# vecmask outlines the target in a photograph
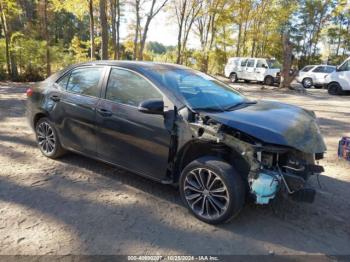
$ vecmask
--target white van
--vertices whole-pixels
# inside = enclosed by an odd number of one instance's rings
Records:
[[[340,95],[345,91],[350,91],[350,57],[344,61],[341,65],[337,67],[336,71],[326,76],[325,78],[326,84],[327,82],[328,93],[334,95]]]
[[[258,58],[236,57],[228,58],[228,62],[225,67],[225,76],[229,78],[233,82],[237,82],[238,80],[253,81],[263,82],[268,85],[272,85],[276,82],[279,82],[280,69],[281,67],[277,61],[272,59]]]

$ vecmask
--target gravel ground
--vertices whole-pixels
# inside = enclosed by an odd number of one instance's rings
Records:
[[[319,189],[315,204],[297,203],[285,200],[278,201],[273,205],[261,207],[250,204],[246,205],[239,217],[227,224],[216,226],[207,225],[192,217],[181,203],[177,191],[172,187],[159,184],[117,168],[74,154],[69,154],[56,161],[45,158],[36,147],[33,134],[26,121],[24,92],[28,84],[0,83],[0,255],[29,254],[51,254],[59,255],[70,254],[263,254],[349,254],[350,240],[350,189],[350,164],[336,158],[337,143],[340,137],[350,133],[350,96],[331,97],[323,90],[309,89],[306,95],[288,91],[281,91],[268,87],[262,89],[260,85],[242,83],[234,85],[248,96],[257,99],[270,99],[299,105],[316,112],[328,147],[326,158],[320,162],[327,170],[321,178],[321,189],[315,179],[311,182]]]

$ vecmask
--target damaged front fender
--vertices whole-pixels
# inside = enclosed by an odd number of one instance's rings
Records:
[[[235,130],[208,117],[203,117],[198,115],[195,121],[187,123],[190,128],[192,138],[203,141],[223,144],[239,154],[242,159],[249,165],[250,170],[245,178],[250,188],[250,192],[255,198],[257,204],[266,204],[273,199],[279,190],[284,190],[287,195],[295,195],[300,200],[310,202],[314,200],[315,191],[309,188],[305,188],[308,177],[317,172],[322,172],[323,168],[318,168],[314,164],[314,154],[300,152],[296,149],[275,145],[265,144],[239,131]]]

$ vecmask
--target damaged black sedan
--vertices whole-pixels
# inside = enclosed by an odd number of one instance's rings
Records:
[[[76,152],[123,168],[166,184],[178,185],[181,196],[188,209],[200,220],[214,224],[225,222],[239,213],[248,197],[253,199],[258,204],[267,204],[282,194],[298,200],[312,202],[316,191],[307,184],[309,176],[319,175],[324,169],[315,163],[323,157],[326,148],[313,112],[291,105],[275,102],[250,100],[227,85],[206,74],[179,65],[144,62],[110,61],[99,61],[72,66],[50,77],[36,86],[27,90],[28,101],[27,110],[28,119],[35,132],[38,145],[44,155],[51,158],[56,158],[68,151]]]

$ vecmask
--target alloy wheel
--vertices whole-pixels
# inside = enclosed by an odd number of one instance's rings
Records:
[[[52,154],[55,150],[56,146],[56,139],[55,134],[52,127],[46,122],[43,122],[39,124],[37,128],[37,138],[39,146],[44,153],[48,155]]]
[[[303,80],[303,84],[304,88],[310,88],[313,84],[311,79],[309,78],[307,78]]]
[[[225,184],[221,178],[214,172],[208,169],[204,168],[198,168],[189,172],[186,176],[184,183],[184,192],[185,198],[188,204],[192,210],[194,212],[199,216],[206,219],[214,219],[219,217],[224,214],[227,209],[229,205],[229,196],[228,191]]]

